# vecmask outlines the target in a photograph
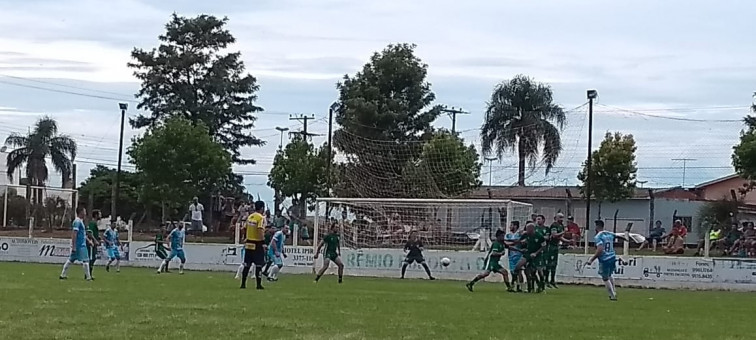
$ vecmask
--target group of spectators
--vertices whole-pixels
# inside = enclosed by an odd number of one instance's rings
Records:
[[[649,246],[654,251],[656,251],[658,245],[662,245],[662,251],[666,254],[684,254],[685,250],[685,238],[688,233],[688,229],[680,219],[676,219],[673,224],[672,228],[668,233],[663,226],[662,221],[658,220],[656,221],[654,226],[650,231],[645,241],[641,243],[637,250],[639,251]]]
[[[716,226],[711,229],[707,238],[710,243],[710,251],[718,251],[724,256],[747,257],[756,257],[756,227],[753,222],[742,222],[739,224],[734,222],[725,229],[720,226]],[[704,240],[699,241],[698,250],[696,254],[699,255],[703,249],[704,245]]]

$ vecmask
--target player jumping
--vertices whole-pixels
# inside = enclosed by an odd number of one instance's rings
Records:
[[[283,257],[286,257],[284,250],[284,245],[286,237],[289,235],[289,226],[283,226],[282,230],[278,231],[274,234],[268,247],[267,254],[268,258],[274,265],[272,268],[269,277],[267,274],[269,281],[277,281],[278,277],[277,276],[284,264],[283,261]]]
[[[617,301],[616,289],[612,275],[616,267],[616,256],[614,248],[614,244],[615,238],[625,239],[621,236],[604,230],[604,222],[601,220],[596,220],[595,223],[596,235],[594,239],[596,247],[596,253],[584,264],[589,267],[597,258],[599,261],[599,273],[606,287],[611,301]]]
[[[338,231],[338,224],[334,223],[331,226],[330,233],[323,238],[320,242],[314,255],[314,259],[317,260],[321,249],[322,249],[325,244],[323,266],[316,275],[315,282],[318,282],[319,280],[328,268],[331,261],[332,261],[338,266],[338,283],[342,283],[344,265],[340,257],[340,241]]]
[[[69,258],[65,263],[59,278],[63,280],[67,279],[67,271],[71,264],[77,262],[77,261],[82,263],[86,280],[91,281],[89,266],[89,260],[90,260],[87,247],[86,230],[83,220],[86,216],[86,209],[81,206],[76,208],[77,218],[72,222],[71,250]]]
[[[502,256],[505,254],[507,246],[505,243],[505,235],[500,233],[496,240],[492,243],[491,248],[487,256],[486,261],[484,266],[485,270],[471,281],[466,284],[467,289],[472,292],[475,283],[486,278],[493,272],[501,274],[509,292],[513,292],[514,291],[508,277],[508,272],[499,263]]]
[[[116,271],[120,272],[120,257],[119,247],[120,243],[117,229],[113,228],[113,222],[104,233],[105,249],[106,249],[109,261],[108,262],[105,269],[109,272],[111,264],[115,261],[116,263]]]
[[[422,266],[425,270],[428,276],[429,280],[436,280],[432,275],[430,270],[424,259],[422,252],[423,252],[423,245],[418,236],[416,231],[412,231],[409,236],[409,239],[403,250],[408,252],[405,259],[402,264],[401,271],[401,279],[405,279],[405,273],[408,266],[409,265],[416,262]]]
[[[254,213],[249,216],[246,222],[246,230],[244,258],[244,268],[242,272],[242,282],[240,288],[245,289],[251,266],[255,266],[256,289],[261,290],[265,288],[262,285],[262,267],[265,261],[265,250],[263,246],[265,226],[266,225],[264,216],[262,215],[265,210],[265,203],[257,200],[254,204]]]
[[[177,257],[181,260],[179,267],[179,274],[183,274],[184,265],[186,261],[185,254],[183,249],[183,245],[185,237],[185,232],[183,223],[179,223],[169,234],[167,237],[170,243],[170,247],[171,251],[169,256],[162,262],[157,271],[158,273],[162,272],[165,267],[166,269],[173,258]]]

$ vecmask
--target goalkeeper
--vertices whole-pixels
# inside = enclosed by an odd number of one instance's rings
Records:
[[[403,250],[408,252],[406,257],[402,264],[401,271],[401,279],[404,279],[407,267],[411,264],[416,262],[422,266],[425,270],[428,276],[429,280],[435,280],[422,254],[423,249],[423,245],[418,236],[416,231],[412,231],[409,236],[409,238]]]

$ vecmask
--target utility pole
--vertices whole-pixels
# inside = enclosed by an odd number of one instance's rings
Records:
[[[303,136],[305,137],[303,138],[308,138],[312,136],[316,136],[313,133],[312,135],[308,133],[308,121],[316,118],[315,117],[314,115],[307,116],[303,114],[298,115],[300,116],[291,116],[290,115],[289,120],[294,120],[303,122],[303,127],[302,131],[298,132],[297,133]]]
[[[592,184],[593,179],[591,175],[592,173],[592,147],[593,113],[593,102],[598,96],[598,92],[595,90],[587,90],[587,97],[589,101],[588,124],[588,145],[587,150],[586,173],[586,211],[584,239],[584,254],[588,254],[588,231],[590,230],[591,220],[591,216],[590,212],[591,208]]]
[[[486,160],[489,164],[489,187],[493,186],[492,185],[492,162],[498,159],[495,157],[485,157],[485,162]]]
[[[685,187],[686,173],[687,166],[687,162],[691,161],[695,161],[698,159],[686,158],[675,158],[677,159],[672,159],[672,161],[682,161],[683,165],[682,180],[682,185],[683,189]]]
[[[441,107],[441,112],[446,113],[450,116],[452,120],[452,124],[451,131],[453,134],[456,133],[456,115],[459,114],[468,114],[470,113],[461,109],[462,108],[458,109],[451,107],[451,109],[445,107]]]
[[[128,109],[128,103],[119,103],[119,107],[121,111],[120,134],[118,154],[117,170],[114,183],[113,192],[113,198],[111,204],[111,225],[114,229],[117,218],[117,204],[119,199],[120,191],[120,177],[122,165],[123,140],[125,117],[126,110]]]

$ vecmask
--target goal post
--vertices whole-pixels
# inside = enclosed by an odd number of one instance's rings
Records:
[[[426,249],[441,250],[472,250],[486,251],[490,247],[493,236],[498,228],[507,228],[512,221],[520,221],[521,228],[529,218],[533,210],[531,204],[511,200],[491,199],[413,199],[391,198],[317,198],[315,206],[314,229],[313,238],[315,247],[333,225],[337,225],[341,238],[341,247],[347,249],[379,248],[402,249],[411,233],[417,234]]]

